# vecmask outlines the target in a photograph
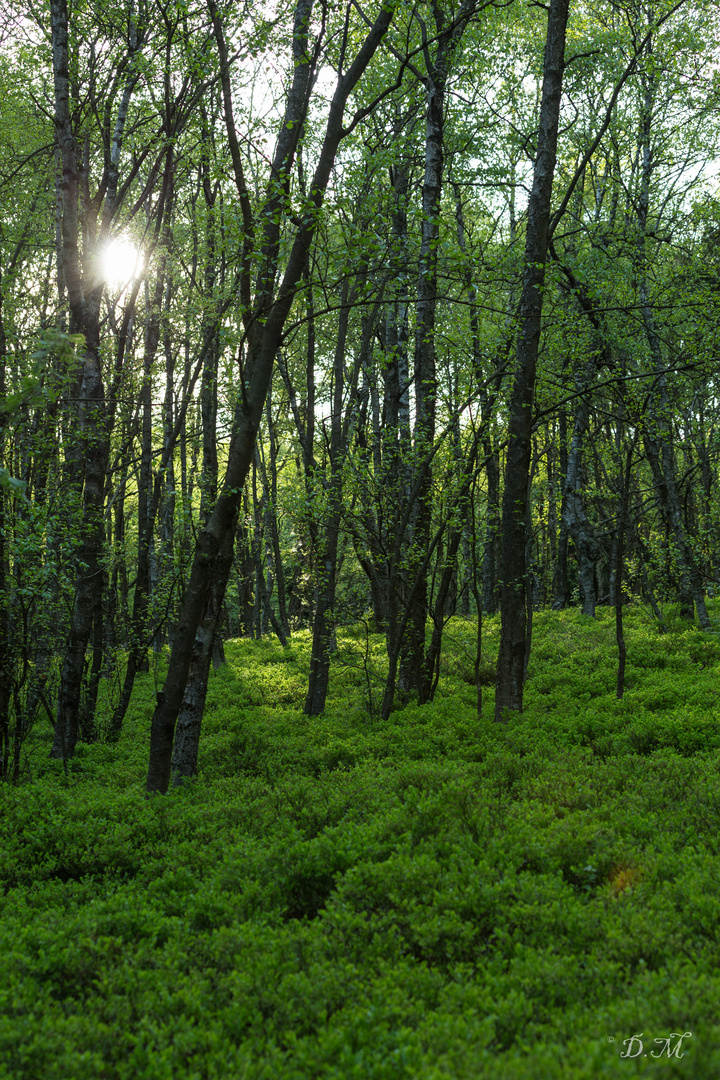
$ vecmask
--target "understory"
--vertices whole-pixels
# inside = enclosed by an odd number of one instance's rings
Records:
[[[669,618],[664,634],[641,607],[627,608],[628,663],[625,698],[617,702],[613,612],[601,608],[594,620],[573,612],[538,612],[523,715],[495,725],[491,684],[478,720],[474,676],[475,624],[451,619],[436,700],[379,718],[385,640],[358,627],[338,631],[327,710],[319,718],[302,715],[311,637],[298,632],[287,649],[270,640],[226,642],[227,664],[211,676],[197,779],[161,797],[143,798],[150,719],[162,669],[139,679],[119,743],[82,745],[67,768],[47,758],[53,731],[38,728],[26,743],[23,781],[0,786],[0,1076],[21,1080],[456,1080],[591,1080],[634,1076],[704,1080],[720,1075],[720,732],[718,728],[720,608],[710,603],[713,631],[703,634]],[[500,627],[489,619],[485,630],[487,681],[491,683]],[[109,722],[115,689],[108,684],[100,722]]]

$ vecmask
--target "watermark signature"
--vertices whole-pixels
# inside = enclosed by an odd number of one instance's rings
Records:
[[[684,1058],[683,1041],[692,1037],[692,1032],[687,1031],[683,1033],[673,1032],[668,1036],[653,1039],[652,1042],[659,1048],[647,1050],[644,1048],[649,1045],[649,1041],[643,1042],[644,1033],[633,1035],[629,1038],[622,1040],[625,1050],[619,1053],[620,1058],[625,1059],[644,1057],[660,1058],[667,1056],[667,1058]],[[614,1036],[609,1036],[607,1042],[614,1043]]]

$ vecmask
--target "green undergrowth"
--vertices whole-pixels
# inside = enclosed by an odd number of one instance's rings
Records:
[[[603,610],[593,622],[574,612],[538,612],[524,715],[493,724],[493,689],[485,685],[483,718],[478,721],[473,674],[475,627],[452,620],[435,703],[396,710],[385,724],[378,716],[384,661],[384,641],[359,627],[339,634],[327,713],[311,720],[302,714],[309,655],[309,636],[297,633],[287,650],[272,641],[226,643],[227,665],[211,676],[197,781],[148,801],[142,797],[152,705],[161,671],[140,681],[119,743],[81,746],[65,778],[60,764],[46,760],[50,732],[35,735],[23,784],[0,788],[0,1076],[29,1080],[451,1080],[586,1080],[633,1077],[709,1079],[720,1076],[720,635],[673,626],[663,635],[641,609],[628,611],[627,695],[617,702],[613,618]],[[487,622],[482,682],[490,683],[499,627]],[[676,1057],[659,1040],[686,1034]]]

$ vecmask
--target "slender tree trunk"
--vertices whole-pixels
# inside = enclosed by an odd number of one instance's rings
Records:
[[[584,440],[589,421],[589,401],[586,395],[577,398],[577,405],[571,444],[568,453],[567,469],[563,493],[562,518],[567,535],[573,540],[578,566],[579,589],[583,613],[594,618],[596,601],[594,578],[596,562],[599,557],[599,547],[591,524],[585,510],[583,492],[583,456]]]
[[[486,478],[487,484],[485,526],[485,538],[483,546],[482,563],[483,609],[489,615],[494,615],[498,609],[498,556],[500,549],[500,453],[492,447],[491,442],[488,438],[485,442]]]
[[[472,577],[472,589],[477,611],[477,624],[476,647],[474,663],[474,676],[477,698],[477,719],[482,720],[483,699],[481,675],[483,624],[483,606],[482,593],[478,579],[477,568],[477,559],[476,555],[478,542],[475,503],[476,505],[476,492],[473,487],[470,499],[472,537],[471,548],[473,554]]]
[[[82,738],[84,742],[93,742],[97,737],[97,730],[95,720],[99,687],[103,669],[104,649],[104,608],[104,589],[96,599],[95,609],[93,619],[92,644],[92,662],[83,704],[83,711],[81,727]],[[103,581],[107,576],[103,570]]]
[[[236,535],[237,588],[240,630],[241,636],[254,638],[254,562],[251,538],[249,532],[249,524],[250,510],[246,491],[244,498],[243,511],[239,518]]]
[[[9,576],[7,534],[8,527],[7,506],[7,498],[4,488],[0,485],[0,780],[7,778],[10,760],[10,706],[12,694],[12,667],[10,621],[10,599],[8,593],[8,580]],[[0,400],[4,400],[7,392],[6,380],[7,344],[3,308],[3,293],[2,266],[0,263]],[[5,467],[5,427],[3,416],[0,412],[0,467]]]
[[[319,716],[324,710],[329,681],[331,643],[334,630],[334,613],[338,548],[342,508],[342,458],[344,449],[342,434],[342,414],[344,391],[345,358],[349,320],[349,288],[346,280],[341,291],[340,303],[341,307],[333,370],[333,389],[330,446],[329,450],[330,478],[328,496],[328,519],[323,540],[318,546],[319,579],[318,584],[318,599],[315,607],[308,691],[304,707],[306,715]]]
[[[535,576],[532,559],[533,537],[532,502],[532,488],[539,461],[537,450],[533,439],[533,445],[528,484],[526,511],[525,546],[524,564],[526,569],[525,592],[525,610],[526,614],[525,643],[523,667],[523,684],[527,681],[527,677],[532,645],[534,603],[535,597]]]
[[[562,512],[562,503],[561,508],[557,554],[557,564],[554,587],[555,598],[553,606],[555,610],[563,609],[570,603],[570,589],[568,573],[568,559],[569,537],[567,520]],[[563,493],[563,501],[568,472],[567,422],[567,413],[562,409],[559,418],[559,458],[561,489]]]
[[[616,696],[618,700],[623,698],[626,661],[626,645],[623,622],[623,594],[622,587],[624,556],[624,540],[629,514],[630,483],[632,462],[635,443],[635,436],[627,452],[624,474],[621,455],[618,456],[619,464],[619,477],[620,505],[618,511],[615,551],[615,594],[616,640],[618,648],[618,666],[616,688]]]
[[[77,433],[66,461],[71,487],[82,491],[81,539],[76,552],[76,586],[67,645],[62,667],[55,730],[51,756],[65,760],[73,754],[78,735],[83,668],[98,599],[102,594],[105,533],[103,519],[105,482],[113,413],[107,410],[100,352],[100,309],[104,285],[97,272],[97,246],[105,239],[118,203],[118,170],[130,97],[135,84],[135,75],[128,79],[118,104],[109,155],[104,193],[91,201],[88,188],[89,166],[86,153],[82,165],[74,134],[70,100],[70,75],[67,0],[51,0],[51,33],[54,91],[54,120],[62,177],[60,182],[61,252],[59,271],[61,304],[65,294],[70,315],[69,329],[72,334],[82,334],[84,341],[75,390],[78,404],[73,423]],[[129,58],[139,46],[133,19],[129,19]],[[159,199],[158,222],[162,219],[163,196]],[[81,185],[83,196],[83,218],[79,218]],[[83,264],[80,256],[81,231]]]
[[[527,492],[531,452],[532,412],[541,324],[544,276],[548,245],[552,189],[558,133],[569,0],[551,0],[549,7],[542,93],[533,184],[529,202],[525,251],[525,268],[519,315],[520,330],[517,349],[516,370],[510,405],[509,432],[503,499],[501,572],[501,638],[497,669],[495,719],[504,720],[506,710],[522,711],[525,656],[525,541]]]
[[[132,693],[136,676],[147,666],[147,652],[151,636],[149,625],[149,606],[151,582],[151,539],[154,531],[155,511],[152,495],[152,413],[151,392],[152,372],[160,337],[160,307],[164,286],[164,258],[158,273],[152,302],[147,288],[147,304],[148,316],[145,329],[143,375],[140,399],[142,418],[141,453],[138,481],[138,525],[137,564],[130,631],[130,648],[121,693],[110,722],[108,737],[111,742],[119,738]]]
[[[166,384],[162,418],[163,424],[163,450],[167,463],[164,474],[161,520],[160,545],[160,576],[166,590],[168,589],[167,581],[174,575],[174,551],[175,535],[176,481],[173,448],[174,448],[174,389],[175,355],[169,325],[169,316],[171,308],[172,283],[169,277],[166,291],[165,304],[166,317],[164,331],[165,377]],[[171,645],[174,632],[174,619],[171,613],[168,625],[168,638]]]
[[[69,636],[62,668],[55,733],[50,756],[65,759],[73,755],[78,735],[81,688],[86,648],[91,632],[96,595],[102,580],[100,557],[105,540],[102,517],[107,447],[104,425],[104,391],[99,353],[99,288],[86,298],[79,258],[79,170],[69,102],[68,18],[66,0],[52,0],[51,16],[56,128],[62,166],[62,272],[67,291],[71,316],[70,332],[84,334],[85,341],[79,380],[79,430],[84,468],[82,506],[82,538],[77,551],[76,588]]]
[[[334,620],[335,598],[338,570],[338,553],[343,507],[343,470],[360,371],[365,365],[370,355],[375,313],[363,319],[363,337],[351,374],[349,399],[344,414],[345,380],[345,364],[350,308],[357,291],[356,286],[350,291],[346,281],[341,292],[341,311],[334,359],[330,449],[330,477],[328,495],[328,517],[323,538],[318,540],[318,554],[320,563],[318,601],[314,617],[309,683],[304,709],[306,715],[319,715],[324,711],[329,682],[330,659],[335,633]]]
[[[485,541],[483,546],[482,567],[483,609],[488,615],[497,612],[498,596],[498,564],[500,529],[500,455],[493,445],[494,415],[508,353],[511,346],[511,338],[507,339],[506,345],[498,349],[492,383],[492,391],[488,393],[485,373],[483,369],[480,335],[480,321],[477,303],[477,296],[472,274],[472,263],[467,250],[466,235],[462,203],[459,186],[453,182],[456,204],[456,220],[458,244],[465,260],[465,283],[468,296],[474,373],[478,383],[483,431],[483,449],[485,461],[486,485]],[[514,234],[514,220],[510,231]],[[477,570],[473,567],[474,576]]]
[[[384,333],[379,334],[384,355],[382,364],[377,368],[368,363],[364,371],[363,399],[364,405],[358,431],[358,446],[369,467],[360,472],[363,536],[354,536],[359,561],[369,580],[376,629],[385,631],[389,654],[396,648],[392,632],[397,620],[391,618],[391,610],[397,610],[400,598],[396,591],[391,597],[391,590],[403,589],[405,583],[391,562],[395,550],[401,559],[406,545],[397,532],[403,519],[409,493],[411,430],[410,425],[408,348],[409,278],[407,208],[409,173],[406,163],[402,162],[389,169],[392,192],[392,208],[391,212],[392,242],[390,257],[393,297],[387,305]],[[378,385],[381,376],[383,385],[383,406],[381,415]],[[402,129],[398,123],[395,133],[399,138]],[[371,443],[368,447],[368,426],[371,431]],[[368,410],[370,414],[370,425],[365,421]]]
[[[269,494],[270,498],[267,513],[267,529],[270,535],[275,576],[279,621],[286,639],[290,638],[290,626],[288,617],[284,567],[283,567],[278,524],[278,501],[277,468],[278,446],[272,412],[272,382],[266,408],[266,419],[268,431],[270,462]]]
[[[461,18],[450,28],[446,27],[446,14],[434,1],[431,6],[439,41],[432,65],[426,49],[425,163],[422,193],[422,221],[416,314],[414,366],[415,410],[414,445],[416,465],[422,476],[411,520],[409,561],[411,577],[416,575],[427,554],[432,520],[432,467],[426,463],[435,439],[437,386],[435,344],[435,328],[437,301],[437,255],[444,163],[445,88],[454,51],[464,29],[464,22]],[[402,645],[399,684],[404,695],[415,691],[423,698],[423,671],[428,603],[427,582],[413,582],[411,612],[406,639]]]
[[[433,628],[431,639],[424,657],[423,668],[423,676],[419,698],[419,703],[424,704],[433,700],[439,679],[442,638],[445,621],[447,617],[446,606],[457,564],[457,559],[462,533],[461,529],[451,528],[447,548],[444,554],[442,574],[432,610]]]
[[[308,25],[312,6],[309,0],[298,0],[293,41],[294,73],[274,160],[271,193],[266,208],[264,254],[256,295],[257,315],[244,376],[243,393],[237,409],[228,454],[228,464],[219,496],[208,520],[198,531],[194,558],[164,687],[159,696],[152,722],[147,792],[166,792],[170,780],[174,731],[186,685],[197,629],[201,621],[214,576],[216,560],[229,530],[234,530],[243,487],[253,460],[257,435],[285,323],[303,275],[338,146],[346,132],[343,123],[345,105],[389,27],[396,5],[386,2],[345,74],[341,75],[329,111],[328,122],[306,208],[302,212],[281,284],[275,289],[279,261],[281,221],[287,193],[276,177],[289,177],[306,109],[307,96],[312,72],[308,49]]]
[[[225,537],[222,549],[217,559],[202,618],[197,630],[182,703],[179,713],[171,768],[176,777],[187,778],[195,774],[201,725],[211,663],[216,667],[224,664],[224,651],[218,635],[226,588],[232,565],[235,524]],[[216,326],[217,217],[216,204],[219,185],[211,183],[207,159],[203,153],[202,168],[203,188],[207,212],[204,281],[206,309],[202,338],[209,337],[210,343],[205,355],[200,395],[200,407],[202,426],[202,455],[200,520],[206,521],[217,496],[218,474],[217,431],[219,343]],[[203,144],[210,141],[207,116],[203,112]]]

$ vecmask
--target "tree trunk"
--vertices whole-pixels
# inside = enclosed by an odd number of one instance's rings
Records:
[[[554,585],[554,599],[553,608],[558,611],[563,609],[570,603],[570,589],[568,573],[568,561],[569,537],[567,521],[562,512],[562,503],[561,509],[557,553],[557,564]],[[567,415],[565,410],[561,410],[559,418],[559,460],[561,487],[564,502],[564,494],[568,471],[567,422]]]
[[[591,524],[585,511],[583,495],[583,445],[589,419],[589,402],[587,396],[578,396],[572,441],[568,452],[567,469],[563,493],[562,518],[567,536],[573,540],[578,567],[579,588],[583,614],[594,618],[596,600],[594,580],[596,563],[599,556],[599,547]]]
[[[618,510],[615,542],[615,594],[616,640],[618,648],[618,665],[616,687],[616,699],[621,700],[624,694],[624,685],[626,662],[626,645],[623,622],[623,602],[622,587],[624,552],[624,540],[629,514],[630,484],[632,461],[636,438],[635,434],[628,449],[624,473],[623,469],[622,456],[618,453],[619,470],[618,487],[620,494],[620,504]]]
[[[444,163],[445,88],[455,48],[464,31],[467,3],[461,5],[460,16],[449,28],[445,27],[446,15],[434,1],[431,6],[438,40],[435,58],[431,64],[426,48],[425,156],[422,195],[422,221],[417,298],[414,361],[415,412],[414,441],[415,468],[420,480],[410,524],[409,573],[414,579],[427,555],[432,519],[432,466],[427,462],[435,440],[437,388],[435,342],[437,295],[439,225]],[[425,633],[428,614],[427,582],[413,581],[410,598],[405,601],[411,608],[406,637],[402,646],[398,684],[406,698],[413,691],[423,696]]]
[[[116,741],[119,737],[131,697],[136,675],[147,665],[147,652],[151,637],[148,617],[151,585],[151,541],[154,529],[155,509],[152,493],[152,415],[151,392],[152,373],[160,336],[160,303],[163,295],[165,258],[163,257],[158,272],[152,303],[147,303],[148,319],[145,327],[143,377],[139,403],[142,411],[142,431],[140,465],[138,481],[138,523],[137,564],[131,621],[129,630],[130,648],[121,694],[112,716],[108,732],[109,741]]]
[[[517,350],[515,378],[511,398],[503,502],[501,565],[501,638],[497,668],[495,720],[502,721],[506,710],[522,711],[525,656],[525,535],[533,417],[532,412],[541,324],[543,289],[549,234],[552,187],[556,156],[563,74],[565,40],[569,0],[550,0],[537,147],[532,189],[529,201],[525,253],[525,268],[519,314],[520,329]]]
[[[253,459],[257,435],[284,326],[303,275],[338,146],[346,132],[343,123],[344,105],[382,40],[394,14],[395,4],[385,4],[345,74],[341,75],[329,111],[328,122],[306,208],[302,211],[281,283],[275,292],[279,259],[282,210],[286,203],[286,188],[275,179],[289,176],[306,111],[307,96],[312,72],[308,50],[308,26],[312,5],[306,0],[298,0],[293,41],[294,74],[276,150],[264,227],[263,260],[256,293],[257,314],[244,375],[243,393],[238,404],[228,455],[228,464],[219,496],[208,520],[199,530],[190,576],[163,691],[159,695],[152,722],[147,792],[166,792],[170,780],[174,729],[184,695],[197,629],[201,621],[214,575],[216,561],[229,530],[233,529],[242,492]]]
[[[171,765],[175,785],[193,777],[197,770],[197,762],[202,720],[207,692],[210,668],[213,657],[213,647],[223,606],[224,597],[233,562],[233,544],[235,530],[231,529],[226,535],[222,549],[215,563],[214,577],[208,592],[206,605],[202,620],[196,632],[189,672],[176,727]]]
[[[329,682],[330,658],[335,635],[334,616],[336,587],[338,572],[338,552],[343,506],[343,468],[354,410],[354,403],[360,371],[367,363],[371,350],[375,313],[363,318],[363,338],[352,369],[349,399],[344,412],[345,380],[345,364],[350,308],[357,295],[357,281],[350,291],[347,281],[343,285],[340,298],[341,308],[333,369],[333,388],[329,453],[330,475],[328,495],[328,517],[322,539],[318,536],[318,554],[319,572],[318,601],[314,615],[312,648],[308,691],[304,707],[305,715],[318,716],[324,711]],[[359,282],[364,277],[360,271]]]
[[[491,441],[487,438],[484,448],[485,452],[487,489],[485,521],[485,540],[483,545],[482,566],[483,611],[489,615],[496,614],[498,607],[498,556],[500,548],[500,453],[492,447]]]

